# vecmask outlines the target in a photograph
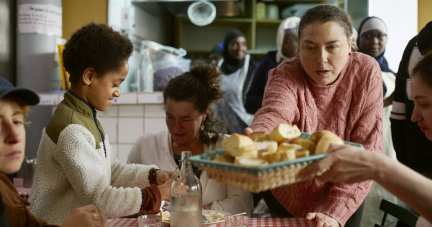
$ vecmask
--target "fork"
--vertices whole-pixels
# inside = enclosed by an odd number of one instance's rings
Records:
[[[209,222],[209,221],[206,216],[202,215],[202,222]],[[167,210],[170,211],[170,208],[166,207],[162,207],[162,208]]]

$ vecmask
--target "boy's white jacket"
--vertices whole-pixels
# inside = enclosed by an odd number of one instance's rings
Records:
[[[149,186],[149,169],[158,167],[154,165],[140,165],[122,164],[118,160],[112,161],[111,148],[108,137],[103,131],[94,109],[70,92],[66,92],[64,100],[60,103],[47,127],[43,130],[38,152],[36,173],[29,200],[31,212],[38,218],[44,220],[49,224],[61,225],[67,216],[75,209],[87,205],[94,204],[100,209],[104,209],[107,216],[111,218],[135,214],[139,212],[143,201],[141,189]],[[106,149],[104,152],[104,144]]]

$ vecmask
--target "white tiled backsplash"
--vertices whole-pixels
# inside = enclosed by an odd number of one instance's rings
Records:
[[[98,111],[98,117],[103,127],[105,134],[108,135],[109,140],[112,147],[112,159],[118,159],[125,164],[127,162],[127,158],[132,147],[136,140],[145,133],[166,130],[167,128],[165,121],[165,111],[162,103],[158,104],[144,104],[122,105],[113,105],[109,107],[107,111],[102,112]],[[53,113],[54,111],[56,107],[53,107]]]
[[[127,158],[132,147],[136,140],[145,133],[159,131],[167,129],[165,121],[165,111],[163,107],[162,93],[158,92],[153,93],[130,93],[122,94],[120,98],[115,100],[114,105],[110,106],[107,111],[102,112],[98,111],[98,117],[103,127],[105,134],[107,134],[112,148],[112,159],[118,159],[125,164],[127,162]],[[53,113],[58,103],[63,99],[63,95],[57,94],[40,94],[42,100],[40,105],[54,106],[53,109]]]

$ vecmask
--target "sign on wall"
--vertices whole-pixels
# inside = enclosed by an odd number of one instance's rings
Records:
[[[18,10],[18,29],[19,33],[34,33],[50,35],[55,36],[62,37],[62,8],[49,4],[20,4]]]

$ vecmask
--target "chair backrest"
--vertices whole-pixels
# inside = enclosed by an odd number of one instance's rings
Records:
[[[406,224],[411,227],[415,227],[417,221],[419,217],[418,215],[404,208],[390,202],[384,199],[381,202],[379,209],[385,212],[384,213],[383,219],[381,225],[383,227],[385,226],[385,222],[388,214],[389,214],[395,217],[400,221],[404,222]],[[377,226],[379,225],[375,225],[375,227]]]

